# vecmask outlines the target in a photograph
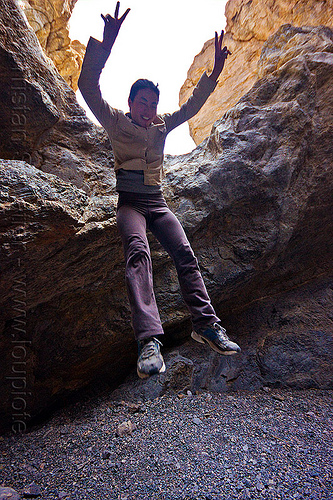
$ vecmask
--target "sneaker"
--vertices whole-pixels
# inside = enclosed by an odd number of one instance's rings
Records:
[[[232,355],[237,353],[241,351],[240,347],[229,339],[224,328],[218,323],[211,324],[207,328],[192,332],[191,337],[198,342],[202,343],[206,343],[215,351],[221,354],[226,355]]]
[[[155,374],[164,372],[166,368],[163,358],[160,351],[161,342],[154,337],[151,337],[138,342],[138,351],[137,372],[139,377],[143,379]]]

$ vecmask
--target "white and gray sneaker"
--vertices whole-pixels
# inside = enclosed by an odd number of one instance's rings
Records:
[[[241,348],[236,343],[231,341],[228,337],[224,328],[218,323],[215,323],[205,328],[192,332],[191,337],[198,342],[207,344],[215,351],[221,354],[226,355],[232,355],[237,353],[241,351]]]
[[[137,372],[138,376],[143,379],[155,374],[159,373],[163,373],[166,369],[164,361],[160,351],[160,347],[162,343],[154,337],[151,337],[138,342],[138,349]]]

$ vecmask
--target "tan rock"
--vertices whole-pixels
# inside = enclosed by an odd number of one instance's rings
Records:
[[[233,54],[228,59],[216,89],[203,108],[189,123],[190,133],[196,144],[200,144],[209,135],[213,123],[238,102],[241,97],[251,88],[258,77],[257,67],[263,43],[283,24],[291,24],[295,26],[309,25],[314,26],[323,25],[332,26],[333,12],[333,0],[254,0],[250,2],[246,0],[229,0],[226,5],[225,12],[226,18],[225,43]],[[203,71],[211,71],[214,59],[214,39],[206,42],[202,50],[195,58],[193,63],[188,72],[187,78],[180,91],[179,105],[184,103],[191,94]]]
[[[41,45],[47,56],[52,60],[60,74],[73,89],[75,92],[77,89],[77,83],[84,54],[85,46],[77,40],[72,41],[69,36],[68,22],[77,0],[69,0],[65,1],[57,0],[22,0],[20,4],[30,25],[36,34]]]

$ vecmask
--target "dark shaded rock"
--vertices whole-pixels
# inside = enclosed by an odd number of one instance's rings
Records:
[[[133,360],[135,345],[128,323],[129,314],[124,287],[118,285],[123,282],[122,253],[113,218],[103,222],[82,224],[82,217],[89,204],[89,198],[83,191],[53,175],[44,173],[23,162],[6,161],[0,160],[2,185],[1,194],[1,227],[2,263],[7,272],[2,274],[0,286],[2,306],[0,323],[2,331],[1,344],[4,354],[1,365],[3,376],[0,384],[5,404],[14,422],[23,421],[22,425],[16,424],[13,430],[20,431],[25,422],[24,413],[31,415],[45,408],[45,400],[52,401],[52,396],[80,387],[96,376],[103,366],[110,376],[122,378]],[[112,357],[119,366],[112,365]]]
[[[25,498],[36,498],[40,496],[41,496],[42,492],[40,487],[36,484],[35,483],[31,483],[28,487],[24,489],[23,496]]]
[[[111,455],[111,451],[109,450],[104,450],[102,453],[102,459],[104,460],[109,459]]]
[[[327,28],[295,28],[285,25],[264,46],[260,63],[262,77],[242,99],[215,124],[210,137],[190,154],[166,159],[165,194],[171,206],[184,225],[197,256],[212,300],[228,332],[242,347],[242,355],[226,359],[191,341],[179,347],[179,354],[195,363],[191,391],[203,389],[222,391],[271,385],[327,388],[333,385],[332,360],[332,200],[333,32]],[[130,316],[123,279],[124,271],[122,250],[115,223],[116,199],[114,191],[114,176],[110,168],[112,154],[105,133],[89,121],[77,103],[74,94],[44,57],[36,38],[14,2],[0,2],[0,71],[3,90],[0,94],[1,194],[0,242],[1,248],[0,321],[2,361],[0,370],[1,422],[16,432],[23,431],[29,418],[47,408],[61,396],[101,376],[113,385],[123,378],[135,364],[136,348],[130,327]],[[157,242],[151,239],[157,300],[166,332],[166,346],[184,342],[189,336],[189,314],[182,300],[173,264]],[[133,391],[142,398],[160,395],[167,385],[177,387],[179,371],[175,367],[174,374],[134,382]],[[20,83],[29,114],[19,132],[14,134],[13,112],[22,111],[12,108],[14,84]],[[185,379],[189,380],[191,363],[187,362]]]
[[[192,387],[193,368],[194,370],[193,362],[189,359],[185,357],[181,356],[176,352],[174,357],[173,355],[166,364],[167,368],[165,376],[163,378],[163,390],[184,391]]]

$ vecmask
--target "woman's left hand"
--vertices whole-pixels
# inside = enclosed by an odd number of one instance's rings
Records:
[[[218,36],[217,32],[215,32],[215,56],[214,67],[212,72],[210,76],[210,78],[216,81],[223,69],[226,60],[228,55],[231,55],[231,53],[227,48],[225,45],[222,49],[222,43],[224,35],[224,31],[222,29],[220,39]]]

